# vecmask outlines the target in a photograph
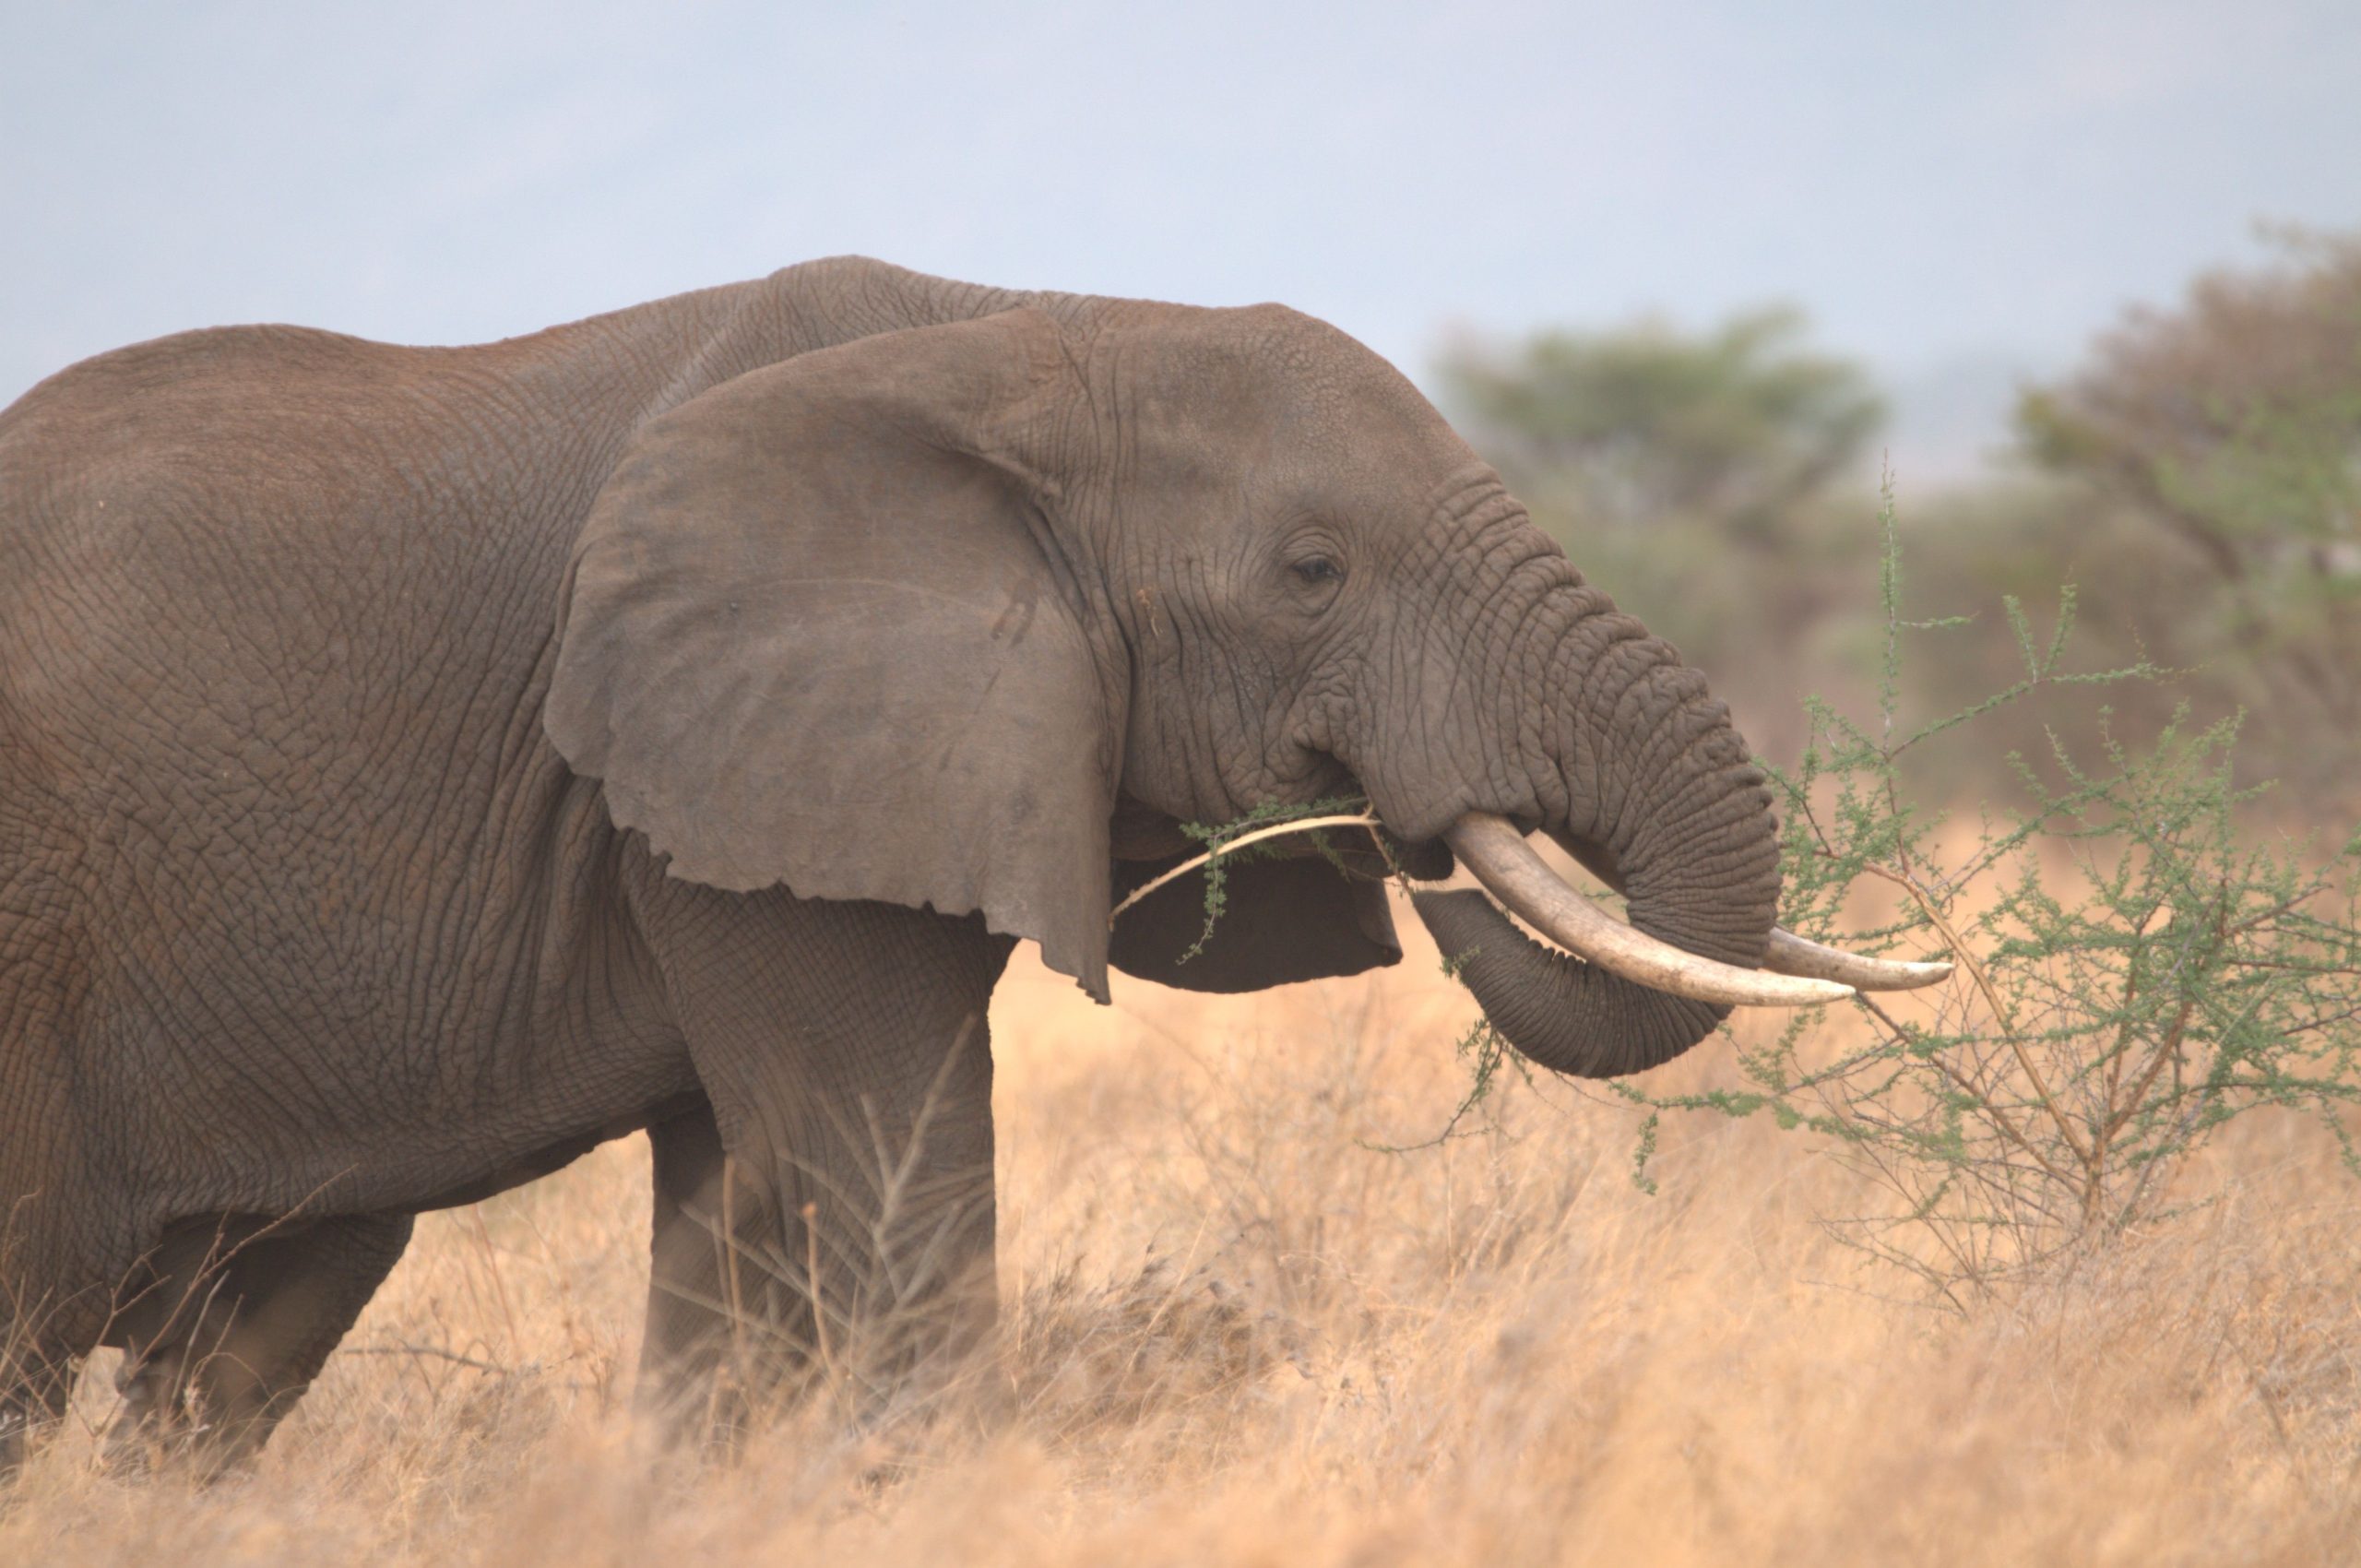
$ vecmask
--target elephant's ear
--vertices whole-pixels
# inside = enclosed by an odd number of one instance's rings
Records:
[[[1132,976],[1182,989],[1216,992],[1249,992],[1301,980],[1351,975],[1399,961],[1402,952],[1385,895],[1385,866],[1371,854],[1346,854],[1336,862],[1314,854],[1233,865],[1225,872],[1222,909],[1207,932],[1206,888],[1202,870],[1173,880],[1123,911],[1117,921],[1110,955],[1116,967]],[[1186,857],[1176,855],[1162,861],[1117,863],[1116,892],[1125,896]]]
[[[1109,831],[1127,676],[1099,669],[1052,530],[1058,485],[1038,456],[1057,445],[1049,425],[1072,371],[1050,318],[1027,308],[978,320],[875,336],[747,373],[654,420],[639,434],[598,496],[574,553],[545,723],[554,744],[577,772],[601,779],[612,820],[643,833],[674,876],[741,892],[782,883],[799,897],[889,901],[957,915],[980,909],[991,929],[1039,942],[1045,961],[1105,1000],[1109,889]]]

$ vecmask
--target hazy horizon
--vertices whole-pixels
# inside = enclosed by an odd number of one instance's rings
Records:
[[[1768,300],[1802,305],[1821,346],[1863,359],[1897,400],[1896,463],[1932,472],[1971,455],[2013,377],[2058,369],[2132,302],[2169,303],[2199,268],[2253,257],[2258,220],[2344,228],[2361,220],[2361,8],[2299,0],[2220,10],[2189,3],[2005,4],[1942,15],[1865,5],[1616,8],[1213,6],[1092,18],[1048,7],[776,11],[739,4],[683,4],[662,16],[516,0],[422,5],[388,17],[248,4],[39,9],[14,0],[0,11],[0,129],[17,153],[0,172],[0,400],[89,353],[192,326],[281,319],[408,342],[476,341],[848,250],[981,281],[1229,303],[1277,298],[1335,322],[1422,378],[1444,331],[1608,326],[1647,312],[1695,326]]]

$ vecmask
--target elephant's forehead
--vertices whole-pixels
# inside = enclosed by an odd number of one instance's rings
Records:
[[[1195,403],[1204,414],[1248,412],[1242,402],[1309,427],[1321,424],[1365,426],[1375,421],[1405,426],[1441,422],[1431,405],[1393,364],[1343,330],[1287,306],[1263,304],[1230,308],[1159,306],[1127,319],[1122,357],[1149,372],[1144,391],[1152,399]]]
[[[1423,397],[1382,361],[1361,350],[1358,362],[1323,362],[1299,374],[1270,372],[1258,385],[1259,394],[1240,410],[1253,432],[1243,445],[1254,458],[1278,473],[1320,484],[1332,491],[1398,496],[1404,489],[1424,490],[1440,475],[1465,465],[1473,456],[1467,445]]]
[[[1392,395],[1386,387],[1347,382],[1325,386],[1273,410],[1251,445],[1256,485],[1281,493],[1276,498],[1354,513],[1415,516],[1446,479],[1477,462],[1476,455],[1442,417],[1411,389],[1409,401]]]

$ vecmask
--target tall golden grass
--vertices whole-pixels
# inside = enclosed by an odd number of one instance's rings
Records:
[[[1629,1180],[1634,1112],[1564,1084],[1512,1085],[1441,1146],[1396,1154],[1441,1127],[1466,1083],[1448,1044],[1474,1015],[1403,912],[1412,955],[1394,971],[1252,998],[1198,999],[1133,983],[1104,1011],[1021,956],[996,1002],[1003,1331],[998,1349],[960,1385],[882,1411],[818,1402],[777,1422],[729,1465],[658,1454],[630,1419],[630,1374],[645,1285],[646,1148],[634,1139],[479,1208],[426,1217],[409,1256],[253,1472],[210,1487],[101,1471],[95,1436],[110,1408],[103,1364],[0,1515],[0,1564],[981,1562],[2316,1563],[2361,1561],[2361,1192],[2323,1136],[2258,1115],[2190,1171],[2186,1213],[1959,1316],[1825,1235],[1815,1218],[1875,1201],[1808,1138],[1750,1121],[1667,1123],[1652,1198]],[[1727,1079],[1726,1043],[1711,1041],[1658,1076],[1692,1087]]]

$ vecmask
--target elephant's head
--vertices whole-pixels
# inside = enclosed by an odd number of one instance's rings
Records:
[[[1421,894],[1418,907],[1504,1034],[1547,1066],[1594,1074],[1650,1066],[1701,1039],[1730,1003],[1843,995],[1840,986],[1763,973],[1779,884],[1765,784],[1701,677],[1580,576],[1454,432],[1394,369],[1339,331],[1278,306],[1221,311],[1100,301],[1051,315],[1031,307],[860,339],[742,374],[648,423],[604,485],[577,547],[547,715],[554,742],[682,877],[737,890],[783,883],[803,897],[880,899],[983,915],[1104,1000],[1107,966],[1223,990],[1356,970],[1398,956],[1381,891],[1311,859],[1240,866],[1215,943],[1189,966],[1176,961],[1197,927],[1186,884],[1143,903],[1109,942],[1112,896],[1189,848],[1172,826],[1357,790],[1403,846],[1447,842],[1505,902],[1589,960],[1532,944],[1478,894]],[[1602,920],[1525,850],[1517,828],[1548,830],[1626,890],[1631,926]]]

